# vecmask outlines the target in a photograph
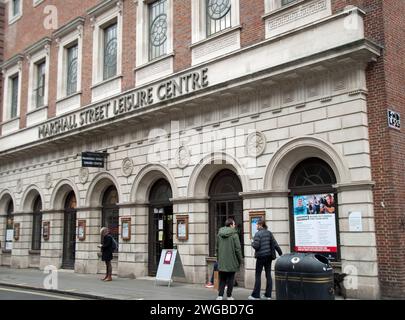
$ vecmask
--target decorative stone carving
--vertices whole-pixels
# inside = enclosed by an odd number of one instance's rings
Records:
[[[186,146],[180,146],[176,154],[176,163],[178,167],[182,169],[188,166],[190,162],[190,158],[191,158],[190,152]]]
[[[16,191],[17,193],[21,193],[22,191],[23,186],[22,179],[18,179],[17,182],[16,187]]]
[[[246,140],[246,154],[251,157],[257,157],[263,154],[265,150],[266,146],[266,139],[265,135],[261,132],[258,131],[250,134],[249,135]]]
[[[79,172],[79,178],[81,183],[84,184],[88,181],[89,176],[89,172],[88,168],[81,168]]]
[[[134,166],[132,159],[128,158],[125,158],[122,163],[122,172],[124,176],[128,177],[132,174]]]
[[[46,189],[50,189],[52,186],[52,176],[49,172],[47,175],[46,173],[45,180],[45,187]]]

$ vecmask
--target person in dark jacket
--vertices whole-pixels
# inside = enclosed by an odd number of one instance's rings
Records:
[[[105,227],[103,227],[100,231],[100,232],[102,239],[102,244],[98,246],[101,248],[102,254],[102,261],[104,261],[106,265],[106,276],[102,279],[100,280],[105,281],[112,281],[112,266],[111,261],[113,258],[113,241],[112,237],[109,233],[109,229]]]
[[[233,286],[234,286],[235,274],[239,269],[243,259],[242,254],[241,246],[238,233],[235,227],[235,221],[230,218],[225,221],[225,226],[219,230],[217,238],[217,256],[219,275],[219,288],[217,300],[222,300],[226,285],[227,287],[227,300],[235,300],[232,296]]]
[[[254,289],[252,293],[248,298],[250,300],[256,300],[260,299],[270,300],[272,293],[272,284],[271,269],[272,261],[276,259],[276,250],[280,256],[283,254],[282,251],[273,235],[269,230],[264,220],[260,219],[257,223],[257,232],[254,237],[252,244],[252,246],[255,250],[256,263],[255,284]],[[265,269],[266,279],[267,281],[265,294],[262,296],[260,296],[261,284],[261,276],[263,268]]]

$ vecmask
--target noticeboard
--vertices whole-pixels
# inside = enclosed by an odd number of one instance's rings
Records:
[[[86,152],[82,152],[82,167],[104,168],[105,164],[105,160],[107,153]]]
[[[156,282],[161,281],[168,282],[169,286],[172,281],[172,277],[185,277],[185,275],[180,256],[176,249],[163,249],[161,255],[159,264],[156,276]]]

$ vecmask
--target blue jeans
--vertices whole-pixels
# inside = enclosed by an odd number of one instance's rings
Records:
[[[258,257],[256,261],[255,285],[253,291],[252,296],[256,298],[260,298],[261,282],[261,276],[263,268],[265,269],[266,279],[267,280],[266,287],[265,296],[271,298],[272,292],[272,286],[271,267],[272,261],[271,256],[268,256],[264,257]]]

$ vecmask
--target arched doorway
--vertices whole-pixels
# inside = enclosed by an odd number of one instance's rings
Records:
[[[239,177],[232,171],[227,169],[219,172],[213,179],[210,186],[209,193],[209,253],[211,257],[215,257],[215,249],[218,230],[225,225],[225,221],[229,218],[233,218],[235,220],[242,248],[242,254],[244,254],[243,219],[243,201],[239,194],[243,189]],[[244,286],[244,273],[242,267],[240,272],[237,274],[236,278],[240,286]]]
[[[102,203],[102,226],[108,228],[112,237],[113,237],[118,245],[119,241],[119,209],[118,205],[117,205],[119,201],[118,196],[118,192],[115,186],[109,186],[104,193]],[[117,249],[118,252],[118,246]]]
[[[340,260],[339,240],[338,214],[337,196],[335,188],[332,186],[336,184],[336,177],[331,167],[324,161],[318,158],[308,158],[297,165],[291,175],[289,181],[290,196],[289,194],[290,210],[291,250],[295,252],[310,252],[323,254],[332,261],[336,261]]]
[[[76,212],[77,205],[76,196],[72,190],[68,195],[65,201],[64,210],[64,230],[63,237],[64,235],[63,244],[63,249],[62,268],[67,269],[74,269],[75,259],[76,233]]]
[[[35,199],[33,207],[33,214],[32,235],[32,243],[31,248],[33,251],[37,251],[41,250],[41,246],[42,224],[42,201],[40,196],[38,195]]]
[[[159,263],[161,253],[163,249],[173,249],[173,208],[170,200],[172,197],[172,189],[168,181],[164,179],[159,179],[152,187],[149,196],[150,209],[149,218],[149,248],[148,271],[149,276],[155,276],[156,274]]]
[[[10,200],[7,206],[6,217],[6,226],[5,243],[5,247],[4,247],[6,251],[11,251],[13,246],[14,228],[14,219],[13,215],[14,209],[13,201],[11,200]]]

